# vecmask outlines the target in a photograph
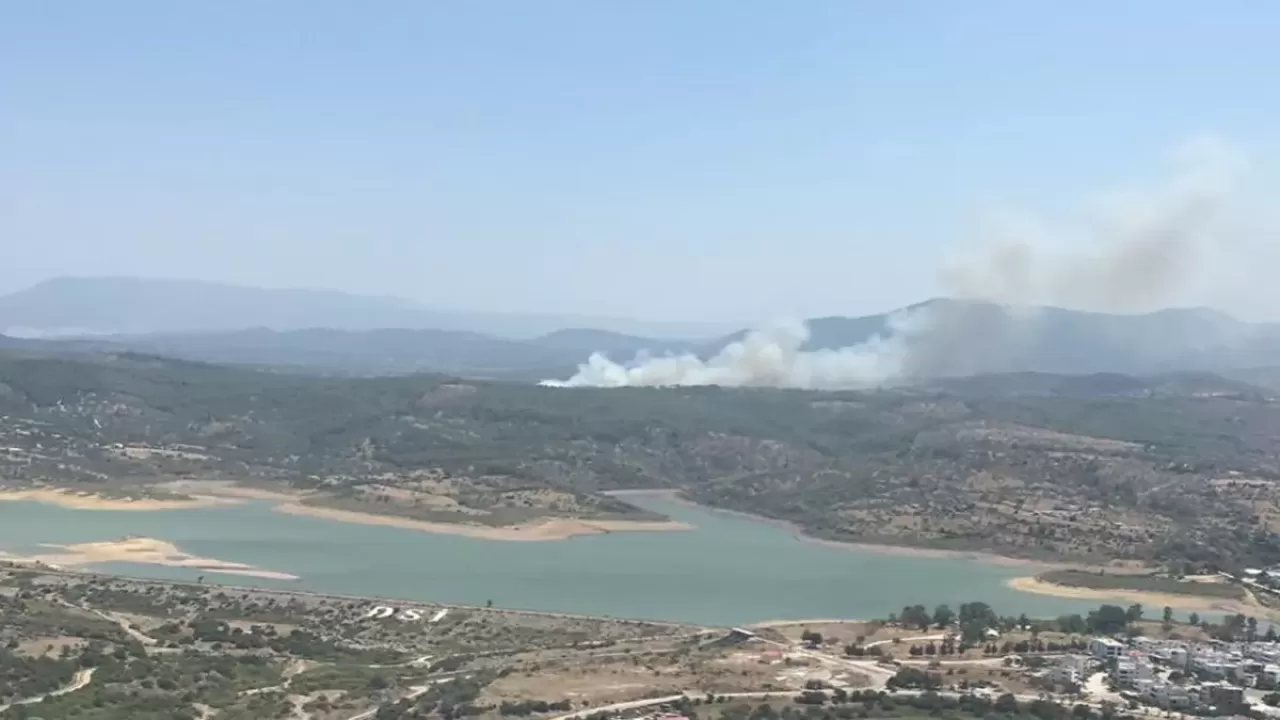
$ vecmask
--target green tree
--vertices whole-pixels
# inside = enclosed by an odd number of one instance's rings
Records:
[[[933,623],[939,628],[944,628],[950,625],[955,620],[956,616],[955,612],[946,604],[940,604],[935,609],[933,615]]]
[[[1089,630],[1085,620],[1080,614],[1063,615],[1057,619],[1057,625],[1060,632],[1071,634],[1080,634]]]
[[[1126,619],[1128,623],[1134,623],[1140,621],[1143,616],[1143,608],[1140,603],[1136,603],[1128,607],[1125,613]]]
[[[1167,631],[1172,628],[1174,612],[1170,606],[1166,606],[1163,608],[1162,621],[1162,628]]]
[[[1194,626],[1199,626],[1201,623],[1201,619],[1197,612],[1191,612],[1188,617],[1188,623]]]
[[[1097,609],[1089,612],[1086,622],[1089,631],[1100,634],[1114,634],[1123,631],[1128,623],[1128,615],[1123,608],[1113,605],[1102,605]]]
[[[975,645],[979,644],[985,640],[987,636],[988,625],[980,621],[972,620],[961,625],[961,636],[962,642],[966,645]]]
[[[901,624],[908,626],[917,627],[922,630],[928,629],[932,620],[926,608],[922,605],[905,606],[899,617]]]

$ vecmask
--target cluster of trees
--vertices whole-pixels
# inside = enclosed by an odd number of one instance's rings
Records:
[[[1192,620],[1193,624],[1201,624],[1213,638],[1225,641],[1255,641],[1261,639],[1271,643],[1280,640],[1280,636],[1273,626],[1269,626],[1266,632],[1260,635],[1258,631],[1258,622],[1256,618],[1244,616],[1242,613],[1224,617],[1224,621],[1218,624],[1198,623],[1198,615]]]
[[[1087,648],[1087,643],[1081,639],[1074,639],[1069,642],[1061,643],[1037,639],[1035,640],[1006,641],[1000,644],[988,643],[982,646],[983,655],[991,656],[1014,653],[1022,654],[1029,653],[1058,653],[1070,651],[1080,651]],[[909,649],[909,654],[914,657],[925,656],[929,657],[962,654],[972,647],[949,639],[937,643],[932,642],[922,645],[912,645]]]
[[[1003,632],[1021,629],[1033,632],[1057,631],[1068,634],[1094,634],[1111,635],[1125,631],[1144,617],[1144,608],[1140,603],[1124,607],[1104,604],[1084,615],[1076,614],[1064,615],[1052,620],[1034,620],[1023,614],[1019,616],[999,616],[987,603],[973,602],[960,605],[958,613],[945,604],[937,605],[931,614],[923,604],[904,607],[901,613],[889,615],[886,622],[922,630],[958,628],[962,642],[970,647],[985,643],[988,628]],[[1240,615],[1227,622],[1233,630],[1238,629],[1242,636],[1257,630],[1257,620]],[[1173,624],[1173,609],[1165,606],[1162,617],[1163,622],[1167,627]],[[1191,624],[1200,625],[1199,616],[1192,612],[1189,620]]]
[[[181,627],[173,623],[162,626],[157,634],[162,637],[179,637],[177,644],[191,644],[195,642],[211,643],[214,650],[220,650],[227,646],[240,650],[248,650],[268,648],[277,653],[310,659],[327,660],[363,661],[373,663],[391,663],[403,658],[402,654],[390,650],[378,649],[354,649],[339,644],[333,640],[322,637],[310,631],[298,628],[281,637],[271,625],[253,625],[248,632],[238,627],[232,627],[227,623],[213,618],[199,618],[188,622],[189,635],[179,636]]]
[[[890,689],[911,689],[934,690],[940,689],[944,683],[940,674],[923,671],[916,668],[904,667],[886,682],[886,686]]]
[[[943,604],[936,606],[931,614],[924,605],[905,606],[899,615],[890,615],[889,622],[926,630],[932,627],[943,629],[950,627],[954,624],[959,628],[961,637],[970,645],[975,645],[985,639],[987,630],[999,626],[1001,622],[992,608],[988,604],[981,602],[968,602],[960,605],[958,612],[951,609],[949,605]]]
[[[149,657],[141,646],[98,647],[78,658],[79,664],[95,668],[93,682],[82,690],[51,698],[26,710],[31,717],[52,718],[90,717],[107,719],[124,718],[131,720],[193,720],[199,715],[190,707],[195,702],[218,708],[226,708],[240,701],[240,693],[249,688],[270,686],[281,681],[280,665],[265,656],[253,655],[208,654],[189,651]],[[267,717],[271,715],[250,714],[244,717]]]
[[[912,645],[909,649],[909,654],[913,656],[918,657],[923,655],[930,656],[940,655],[947,656],[965,652],[971,647],[961,643],[956,642],[949,637],[940,643],[930,642],[924,645]]]
[[[0,650],[0,705],[12,700],[35,696],[53,691],[70,681],[79,666],[78,662],[68,659],[58,659],[42,657],[32,658],[19,655],[7,647]]]
[[[746,704],[733,704],[718,710],[720,720],[860,720],[868,718],[929,716],[973,719],[998,717],[1010,720],[1130,720],[1132,716],[1120,713],[1118,709],[1108,705],[1100,710],[1084,705],[1066,705],[1046,700],[1022,702],[1009,693],[993,699],[974,695],[944,696],[927,689],[919,695],[897,695],[870,690],[836,691],[830,694],[822,691],[807,690],[796,696],[794,703],[777,708],[772,703]],[[697,706],[692,702],[683,708],[677,708],[687,716],[697,719]]]
[[[1001,643],[998,650],[994,644],[988,645],[986,649],[990,655],[1016,653],[1020,654],[1027,653],[1053,653],[1081,651],[1087,649],[1088,645],[1086,641],[1078,638],[1074,638],[1064,643],[1050,641],[1048,642],[1038,638],[1034,640],[1021,640],[1016,642],[1008,641]]]
[[[497,709],[502,716],[516,716],[521,717],[536,713],[559,712],[568,712],[572,706],[568,699],[552,702],[540,700],[531,700],[518,702],[506,701],[502,702]]]
[[[475,701],[492,678],[483,673],[468,677],[460,677],[450,682],[433,684],[424,694],[411,700],[404,700],[380,707],[374,716],[374,720],[408,720],[436,715],[445,720],[453,720],[464,717],[472,717],[494,710],[493,706],[476,705]]]

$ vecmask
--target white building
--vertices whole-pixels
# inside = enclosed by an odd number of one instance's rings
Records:
[[[1186,646],[1180,643],[1167,642],[1167,643],[1152,644],[1148,649],[1150,657],[1155,661],[1180,670],[1186,669],[1190,657],[1190,653]]]
[[[1055,684],[1078,684],[1082,682],[1082,675],[1080,671],[1073,667],[1065,665],[1056,665],[1047,672],[1046,679]]]
[[[1112,638],[1101,637],[1091,639],[1089,650],[1093,656],[1106,661],[1113,660],[1119,657],[1125,648],[1124,644]]]
[[[1209,675],[1214,678],[1224,678],[1235,673],[1243,660],[1240,654],[1226,652],[1201,646],[1197,648],[1190,656],[1188,665],[1192,670]]]
[[[1191,706],[1198,700],[1198,695],[1194,695],[1188,688],[1168,683],[1153,683],[1148,689],[1146,695],[1153,704],[1163,708],[1179,708]]]
[[[1238,705],[1244,702],[1244,688],[1222,683],[1206,683],[1200,687],[1200,698],[1201,702],[1217,705]]]
[[[1275,664],[1280,664],[1280,644],[1265,642],[1248,643],[1244,648],[1243,653],[1245,656],[1261,662]]]
[[[1070,654],[1059,658],[1055,665],[1049,671],[1046,676],[1050,681],[1059,684],[1079,684],[1084,680],[1092,663],[1097,662],[1088,656],[1075,654]]]
[[[1069,654],[1061,657],[1058,661],[1059,665],[1070,667],[1082,674],[1088,671],[1095,660],[1086,655],[1076,654]]]
[[[1151,681],[1155,677],[1154,668],[1145,656],[1135,653],[1119,657],[1116,661],[1114,674],[1117,684],[1124,686],[1133,686],[1140,681]]]

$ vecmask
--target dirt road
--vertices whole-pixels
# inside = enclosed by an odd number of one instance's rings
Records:
[[[15,706],[24,705],[30,705],[42,702],[47,698],[58,697],[81,689],[89,685],[96,668],[90,668],[77,671],[70,682],[62,688],[40,695],[18,700],[5,705],[0,705],[0,714]]]

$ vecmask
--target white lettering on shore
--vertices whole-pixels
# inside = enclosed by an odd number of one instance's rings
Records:
[[[410,608],[400,609],[390,606],[374,606],[365,613],[363,620],[382,620],[394,618],[406,622],[417,622],[423,620],[425,610],[418,608]],[[442,609],[434,614],[427,622],[436,623],[448,613],[448,609]]]

